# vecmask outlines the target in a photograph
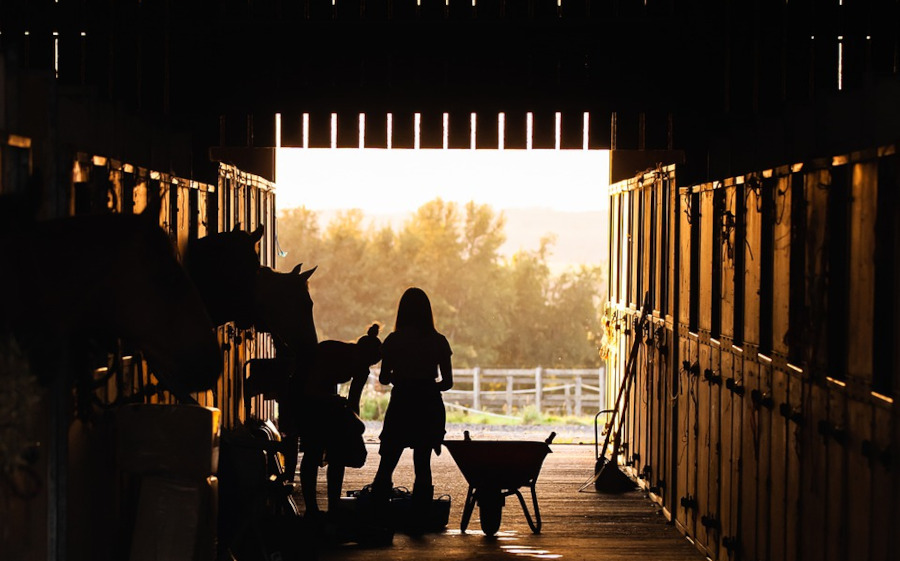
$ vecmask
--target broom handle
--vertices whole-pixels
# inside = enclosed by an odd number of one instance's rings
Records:
[[[636,359],[644,323],[649,310],[649,292],[645,292],[644,303],[638,323],[634,328],[634,340],[626,370],[626,377],[627,383],[625,391],[625,397],[621,414],[624,419],[630,400],[630,391],[634,376],[633,373],[634,362]],[[612,457],[615,458],[618,454],[621,441],[621,432],[624,427],[623,423],[620,421],[614,443],[614,448],[612,452]]]
[[[612,413],[608,422],[607,423],[607,430],[602,449],[598,456],[598,459],[604,458],[608,448],[614,425],[621,397],[624,391],[627,380],[627,376],[628,366],[626,366],[626,377],[623,378],[617,396],[614,408],[612,409]]]
[[[609,424],[609,429],[606,435],[601,453],[598,457],[598,459],[605,457],[613,430],[613,426],[615,422],[622,396],[626,391],[626,387],[630,386],[630,380],[633,363],[636,357],[641,338],[639,334],[646,319],[650,304],[649,291],[645,293],[641,314],[637,324],[634,328],[634,338],[627,362],[624,376],[618,392],[613,412]],[[618,443],[616,445],[613,456],[617,453]],[[620,433],[621,429],[621,422],[620,429],[616,432]]]
[[[624,401],[621,413],[621,418],[624,419],[626,415],[630,399],[630,393],[632,382],[634,378],[629,370],[627,378],[628,382],[626,387]],[[616,432],[616,436],[612,443],[614,443],[611,455],[612,458],[616,458],[619,452],[619,448],[621,443],[621,433],[624,427],[624,422],[620,421]]]

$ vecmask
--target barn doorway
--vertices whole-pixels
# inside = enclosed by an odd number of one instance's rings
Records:
[[[322,339],[356,340],[373,321],[382,324],[382,338],[393,329],[398,298],[406,286],[422,286],[431,297],[438,329],[448,336],[454,351],[454,388],[445,395],[449,423],[531,425],[543,435],[545,423],[582,423],[585,441],[593,439],[590,421],[604,399],[605,362],[600,358],[608,254],[608,219],[609,151],[589,148],[586,136],[581,148],[563,148],[558,120],[554,143],[532,143],[533,129],[526,121],[525,141],[507,142],[501,113],[491,148],[479,143],[474,114],[467,130],[468,142],[451,142],[446,117],[441,134],[423,135],[419,118],[414,115],[412,135],[392,135],[396,124],[389,119],[379,131],[387,137],[369,148],[372,131],[361,114],[358,124],[358,146],[337,141],[346,128],[338,125],[336,114],[315,136],[308,115],[301,120],[301,134],[293,146],[276,146],[279,268],[289,270],[299,262],[320,266],[309,287],[314,300],[317,326]],[[364,400],[363,417],[377,420],[386,408],[386,392],[373,375]]]

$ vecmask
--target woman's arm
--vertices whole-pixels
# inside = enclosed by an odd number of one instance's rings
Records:
[[[360,412],[360,405],[361,395],[368,378],[368,368],[365,372],[361,371],[359,373],[355,374],[351,381],[347,399],[350,406],[358,415]]]
[[[439,367],[442,380],[438,384],[438,389],[442,391],[450,390],[453,386],[452,364],[449,356],[439,363]]]
[[[388,385],[392,383],[392,374],[393,362],[388,357],[383,357],[381,364],[381,368],[379,376],[379,382],[384,385]]]

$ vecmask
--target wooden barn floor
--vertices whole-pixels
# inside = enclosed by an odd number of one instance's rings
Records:
[[[584,492],[578,492],[579,487],[593,474],[594,450],[592,445],[554,444],[543,465],[537,484],[537,494],[543,522],[542,534],[533,535],[514,496],[507,498],[499,532],[495,538],[488,538],[481,531],[477,506],[465,535],[459,531],[467,484],[446,449],[432,461],[436,494],[449,494],[452,498],[449,525],[444,533],[413,537],[399,533],[395,534],[392,547],[363,548],[351,543],[321,551],[321,560],[374,560],[469,560],[554,559],[599,561],[614,560],[700,561],[705,558],[658,513],[658,509],[643,493],[636,491],[621,495],[599,495],[590,487]],[[367,463],[362,469],[347,469],[344,490],[358,489],[372,480],[378,461],[377,444],[369,443]],[[394,478],[394,484],[411,488],[413,480],[411,451],[406,450]],[[319,483],[320,505],[325,508],[323,468]]]

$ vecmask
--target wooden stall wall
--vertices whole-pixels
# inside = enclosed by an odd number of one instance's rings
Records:
[[[222,232],[236,228],[251,231],[262,225],[265,232],[260,242],[260,266],[275,268],[275,198],[274,185],[258,176],[244,172],[233,165],[221,163],[219,168],[218,191],[218,223],[228,225]],[[228,402],[230,410],[222,409],[225,424],[244,420],[243,390],[244,368],[246,361],[252,358],[274,358],[274,345],[270,335],[252,330],[242,332],[230,324],[219,328],[219,336],[226,353],[225,376],[223,376],[222,391],[228,393],[233,397]],[[277,420],[276,402],[258,396],[250,399],[250,415],[257,418]]]
[[[672,335],[671,286],[679,253],[672,250],[670,241],[676,232],[672,214],[667,211],[675,205],[674,168],[669,167],[611,187],[610,246],[610,299],[607,306],[607,316],[614,325],[613,332],[618,334],[608,364],[607,395],[613,400],[624,378],[628,355],[636,336],[642,340],[633,368],[637,376],[632,387],[628,409],[622,419],[622,460],[634,476],[638,477],[659,504],[668,509],[675,484],[673,467],[678,458],[671,439],[664,437],[672,428],[672,410],[670,403],[678,385],[671,379],[673,339]],[[650,302],[648,321],[643,332],[635,333],[635,328],[645,294],[649,294]]]
[[[900,488],[897,465],[898,425],[897,311],[897,153],[893,145],[822,159],[791,164],[697,185],[677,186],[675,166],[655,170],[611,186],[610,295],[607,314],[618,327],[608,367],[610,388],[617,388],[625,376],[627,355],[635,336],[641,339],[629,408],[625,413],[621,464],[670,518],[709,558],[753,560],[892,559],[891,535],[897,531]],[[653,312],[644,333],[633,333],[644,291],[650,295]]]
[[[184,255],[189,240],[236,228],[251,231],[261,224],[265,225],[265,233],[260,243],[260,261],[263,266],[274,266],[274,185],[254,175],[248,174],[228,164],[220,164],[218,185],[211,185],[139,167],[108,158],[79,153],[73,165],[70,213],[74,215],[111,212],[140,214],[148,207],[159,209],[158,223],[169,235],[179,255]],[[217,328],[225,360],[223,372],[215,389],[194,395],[200,405],[217,408],[221,411],[222,427],[229,428],[246,420],[242,392],[245,362],[251,358],[273,356],[274,350],[269,334],[238,330],[232,323]],[[97,393],[101,403],[112,404],[122,392],[146,392],[145,400],[150,403],[175,403],[175,398],[165,391],[150,391],[158,383],[144,363],[133,350],[123,349],[121,355],[109,357],[109,364],[98,367],[98,377],[112,368],[124,368],[128,373],[124,387],[118,387],[114,376]],[[251,415],[263,418],[275,418],[274,404],[255,397],[251,405]]]
[[[43,445],[32,466],[36,485],[33,495],[10,495],[7,488],[0,489],[0,504],[15,522],[12,533],[0,537],[0,549],[9,555],[40,558],[47,552],[73,558],[114,559],[125,538],[109,531],[123,524],[119,517],[125,496],[131,488],[123,483],[116,469],[114,412],[120,404],[142,401],[148,403],[175,403],[173,396],[156,388],[158,383],[137,351],[120,342],[117,353],[95,353],[93,397],[96,413],[89,423],[72,415],[73,400],[65,398],[73,390],[60,378],[37,403],[35,434]],[[219,175],[241,176],[243,204],[233,204],[227,213],[221,212],[219,185],[210,185],[145,168],[111,158],[84,153],[66,152],[59,160],[69,181],[63,181],[57,193],[44,183],[40,220],[65,215],[159,212],[152,217],[166,231],[181,254],[190,240],[222,231],[226,224],[267,225],[261,245],[262,265],[274,264],[274,185],[223,165]],[[250,331],[241,333],[228,326],[220,329],[225,356],[229,361],[216,389],[193,395],[200,405],[220,409],[222,426],[228,429],[245,418],[240,396],[243,374],[242,361],[255,356],[271,356],[273,351],[269,335]],[[25,195],[42,172],[33,166],[30,138],[4,133],[0,137],[0,195]],[[274,405],[258,400],[253,405],[253,415],[274,417]],[[243,209],[247,214],[236,216]]]

